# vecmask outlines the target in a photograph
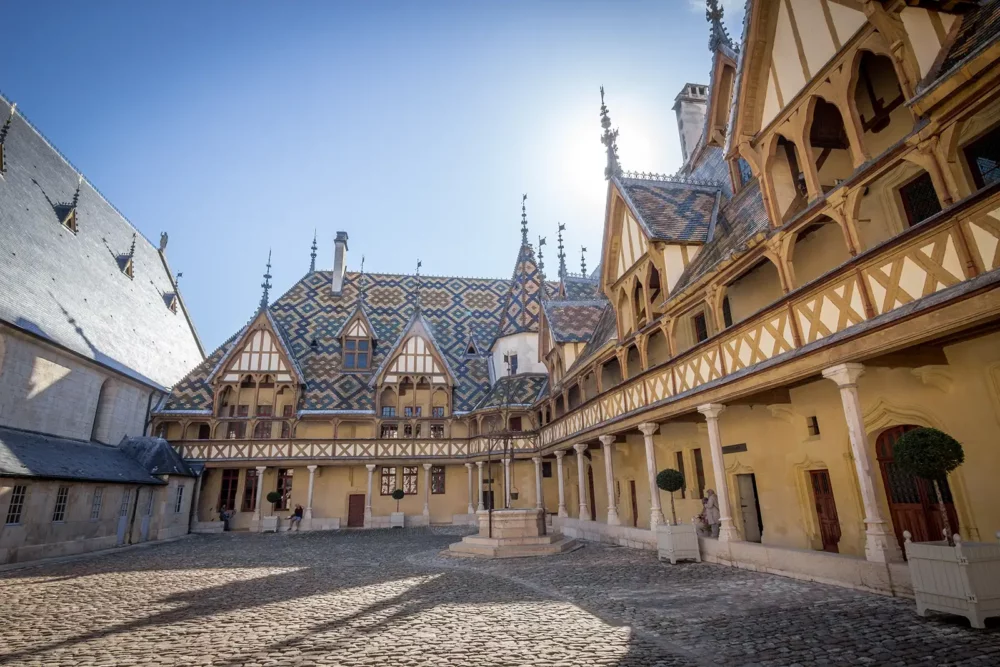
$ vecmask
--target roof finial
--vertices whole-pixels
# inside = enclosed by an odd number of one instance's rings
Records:
[[[600,111],[601,121],[601,125],[604,130],[601,141],[605,146],[607,153],[607,165],[605,171],[605,178],[609,179],[620,174],[621,170],[618,158],[618,153],[616,141],[619,132],[618,129],[611,130],[611,123],[607,108],[604,102],[604,89],[602,85],[600,89],[601,97],[601,106]]]
[[[16,111],[17,103],[12,103],[10,110],[10,114],[0,129],[0,145],[3,144]],[[4,167],[1,160],[0,162],[0,169],[1,171]]]
[[[314,238],[311,247],[311,254],[310,273],[315,272],[315,263],[317,255],[317,233],[314,227]]]
[[[134,231],[131,244],[128,254],[129,260],[134,259],[137,234]]]
[[[539,272],[544,274],[544,270],[543,253],[542,249],[546,244],[546,237],[538,236],[538,266]]]
[[[723,7],[719,5],[718,0],[706,0],[707,4],[706,11],[706,19],[711,25],[709,48],[713,51],[717,49],[720,44],[724,45],[733,50],[736,48],[731,39],[725,26],[722,21],[724,13]]]
[[[265,272],[263,276],[265,281],[261,285],[263,291],[259,309],[264,310],[268,307],[269,299],[269,291],[271,287],[270,280],[272,276],[270,272],[271,266],[271,252],[270,248]]]
[[[528,225],[526,215],[526,208],[525,204],[527,197],[526,193],[522,195],[522,213],[521,220],[522,242],[522,246],[528,245]]]
[[[419,312],[421,308],[420,291],[420,270],[422,266],[422,261],[418,258],[416,268],[416,277],[415,300],[415,306],[417,311]]]
[[[581,245],[581,270],[583,277],[587,277],[586,261],[585,256],[586,251],[587,253],[587,248]]]
[[[364,305],[365,293],[365,273],[364,271],[365,257],[366,256],[362,255],[361,262],[359,282],[359,301],[362,306]]]
[[[178,272],[175,277],[174,281],[174,285],[175,289],[179,289],[179,281],[182,276],[183,276],[183,272]]]
[[[567,274],[565,259],[565,256],[562,231],[563,232],[567,226],[563,223],[558,223],[558,243],[559,275],[560,280],[564,280]]]
[[[78,174],[78,182],[72,202],[72,208],[76,209],[79,200],[80,190],[82,185],[83,179],[82,174]]]

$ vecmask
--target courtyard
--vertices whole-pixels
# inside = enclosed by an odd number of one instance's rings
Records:
[[[813,664],[934,665],[984,665],[1000,663],[1000,624],[990,621],[986,631],[972,631],[964,619],[942,616],[918,619],[911,602],[709,564],[661,565],[651,553],[591,544],[565,556],[485,562],[440,555],[461,534],[452,528],[271,535],[237,534],[202,536],[85,559],[8,571],[0,575],[0,621],[4,630],[0,664],[25,665],[769,665]]]

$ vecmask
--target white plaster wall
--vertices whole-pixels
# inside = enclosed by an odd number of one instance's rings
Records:
[[[503,356],[507,353],[518,354],[518,373],[536,372],[547,372],[544,364],[539,360],[538,347],[538,334],[533,332],[526,332],[499,338],[493,348],[492,355],[497,377],[501,377],[507,374],[506,366],[503,362]]]

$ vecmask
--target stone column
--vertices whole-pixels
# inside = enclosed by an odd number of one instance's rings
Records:
[[[504,464],[504,496],[505,500],[504,507],[509,508],[511,504],[511,477],[510,470],[511,462],[510,458],[504,458],[503,462]]]
[[[657,469],[653,436],[659,429],[659,425],[654,423],[643,423],[638,426],[644,437],[645,451],[648,479],[651,497],[650,522],[650,529],[655,531],[657,526],[666,522],[665,521],[660,502],[659,489],[656,483]]]
[[[477,461],[476,464],[478,471],[478,502],[477,511],[484,511],[485,509],[484,503],[483,480],[483,471],[484,461]]]
[[[723,456],[718,418],[726,406],[719,404],[703,404],[696,409],[706,417],[708,428],[710,447],[716,484],[716,490],[720,516],[720,522],[719,541],[739,541],[740,537],[734,526],[731,514],[730,497]]]
[[[422,513],[425,518],[426,516],[429,526],[430,518],[429,504],[430,494],[430,472],[433,464],[423,464],[424,474],[424,504]]]
[[[867,560],[877,562],[897,562],[902,560],[902,555],[896,538],[891,527],[882,515],[876,496],[875,485],[867,444],[867,438],[856,380],[864,371],[863,365],[856,363],[845,363],[823,370],[822,375],[836,383],[839,388],[849,432],[850,443],[860,487],[865,515],[866,538],[865,549]]]
[[[310,529],[313,516],[313,507],[314,487],[315,473],[318,466],[316,465],[308,465],[307,468],[309,471],[309,478],[307,498],[307,506],[304,511],[304,521],[309,529]]]
[[[563,449],[555,452],[557,463],[558,487],[558,517],[568,517],[565,500],[565,492],[564,471],[563,458],[566,452]]]
[[[471,515],[475,513],[475,508],[473,502],[473,473],[472,471],[473,467],[472,463],[466,463],[465,466],[467,470],[468,482],[468,504],[467,513]]]
[[[535,470],[535,505],[536,509],[544,509],[543,489],[542,480],[542,461],[541,457],[533,457],[532,460],[534,462]]]
[[[259,524],[261,519],[261,510],[262,498],[264,494],[264,474],[267,466],[256,466],[257,476],[256,484],[257,484],[254,513],[253,514],[252,520],[255,524]]]
[[[200,503],[201,488],[205,472],[205,468],[203,468],[196,478],[193,499],[193,509],[189,523],[189,532],[190,532],[194,524],[199,522],[198,514],[198,510]]]
[[[578,478],[579,490],[579,514],[578,518],[581,520],[590,520],[590,512],[587,501],[587,494],[584,453],[587,449],[587,445],[582,443],[572,445],[577,453]]]
[[[608,506],[607,525],[621,525],[616,506],[615,497],[614,481],[613,460],[613,448],[616,437],[611,435],[607,435],[598,437],[602,444],[605,461],[605,472],[608,500]]]
[[[373,479],[373,473],[376,467],[375,464],[366,464],[367,474],[367,488],[365,500],[364,519],[364,527],[369,528],[371,527],[372,519],[372,501]]]

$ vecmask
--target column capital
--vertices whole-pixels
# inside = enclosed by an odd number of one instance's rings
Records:
[[[708,420],[716,420],[722,412],[726,409],[726,406],[722,404],[714,404],[710,403],[708,404],[704,404],[697,407],[697,411],[702,414],[705,415]]]
[[[535,456],[531,459],[536,465],[541,463],[543,459],[539,456]]]
[[[366,464],[365,466],[366,468],[369,472],[373,472],[375,470],[376,466],[375,464]]]
[[[310,473],[314,473],[315,471],[318,467],[318,465],[312,464],[313,465],[308,465],[306,466]]]
[[[432,469],[432,464],[428,463],[424,463],[426,464],[423,464],[423,469],[426,471],[430,471],[431,467]]]
[[[581,455],[588,449],[588,445],[584,443],[578,443],[573,445],[573,449],[579,454]]]
[[[265,471],[267,467],[265,466],[255,466],[256,470],[261,474]]]
[[[659,424],[653,423],[643,423],[638,425],[638,429],[641,431],[644,436],[651,436],[655,434],[659,429]]]
[[[556,459],[560,460],[565,456],[566,452],[565,450],[557,450],[553,453],[556,458]]]
[[[823,370],[821,375],[825,378],[834,381],[840,388],[847,387],[856,386],[857,380],[864,372],[865,368],[861,363],[843,363]]]
[[[616,436],[612,435],[604,435],[599,437],[600,441],[604,447],[608,447],[612,445],[616,442]]]
[[[480,469],[482,469],[485,463],[484,461],[476,461],[476,466]]]
[[[471,471],[473,464],[471,463],[465,463],[464,465],[467,469]]]

